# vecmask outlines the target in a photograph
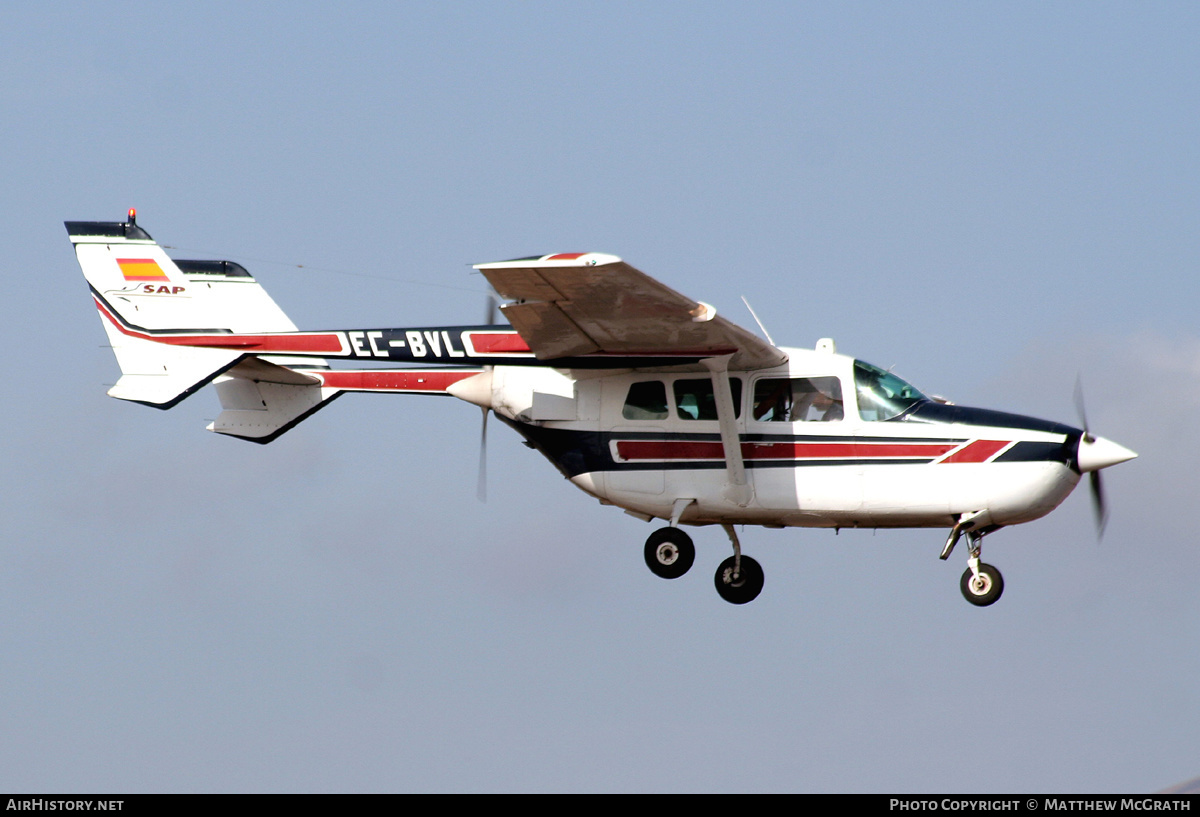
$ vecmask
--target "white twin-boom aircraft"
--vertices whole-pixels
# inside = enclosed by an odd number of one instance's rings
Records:
[[[696,557],[692,540],[681,526],[721,525],[734,551],[716,570],[715,585],[722,599],[741,605],[757,597],[765,581],[759,563],[743,553],[734,526],[850,528],[948,528],[942,559],[966,536],[969,556],[960,584],[965,599],[979,607],[993,604],[1004,590],[1001,573],[979,559],[983,537],[1001,528],[1038,519],[1057,507],[1088,473],[1100,523],[1105,515],[1098,470],[1136,457],[1133,451],[1069,425],[931,399],[889,371],[838,353],[829,338],[810,349],[777,347],[716,314],[715,308],[681,295],[610,254],[566,253],[476,265],[500,297],[507,325],[300,331],[243,267],[235,262],[172,260],[138,224],[132,209],[127,221],[65,223],[122,372],[109,395],[167,410],[211,381],[223,408],[209,430],[258,443],[269,443],[346,391],[453,395],[493,413],[523,436],[581,490],[640,519],[665,521],[645,542],[645,562],[658,577],[677,578],[686,573]],[[342,359],[373,368],[333,368]]]

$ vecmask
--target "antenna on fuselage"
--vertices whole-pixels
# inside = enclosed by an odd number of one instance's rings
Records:
[[[743,302],[759,327],[761,331],[767,340],[772,346],[776,345],[769,333],[749,303],[745,296],[740,296]]]

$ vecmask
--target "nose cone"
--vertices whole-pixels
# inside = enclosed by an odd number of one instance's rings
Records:
[[[1077,460],[1079,471],[1083,473],[1095,471],[1136,458],[1136,453],[1110,440],[1085,434],[1080,439],[1077,452]]]

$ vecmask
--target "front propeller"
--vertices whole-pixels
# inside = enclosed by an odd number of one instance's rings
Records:
[[[1136,453],[1110,440],[1093,435],[1090,431],[1086,413],[1081,382],[1077,377],[1075,389],[1075,401],[1083,431],[1078,441],[1075,459],[1080,473],[1087,473],[1089,477],[1089,484],[1098,536],[1102,537],[1107,523],[1108,511],[1100,471],[1101,469],[1127,461],[1137,457]]]
[[[477,497],[480,502],[486,503],[487,479],[486,471],[487,451],[487,437],[488,417],[490,409],[489,405],[481,405],[482,415],[480,450],[477,487]],[[484,324],[490,326],[496,324],[496,309],[499,303],[498,297],[490,291],[485,294]],[[490,394],[491,383],[490,374],[487,383],[487,389]]]

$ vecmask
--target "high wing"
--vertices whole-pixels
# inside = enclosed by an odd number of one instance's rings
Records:
[[[596,253],[569,253],[475,265],[502,298],[513,301],[500,309],[541,362],[564,358],[614,356],[679,357],[690,361],[731,354],[730,369],[748,370],[772,367],[787,361],[785,352],[722,317],[709,305],[687,298],[612,255]]]

